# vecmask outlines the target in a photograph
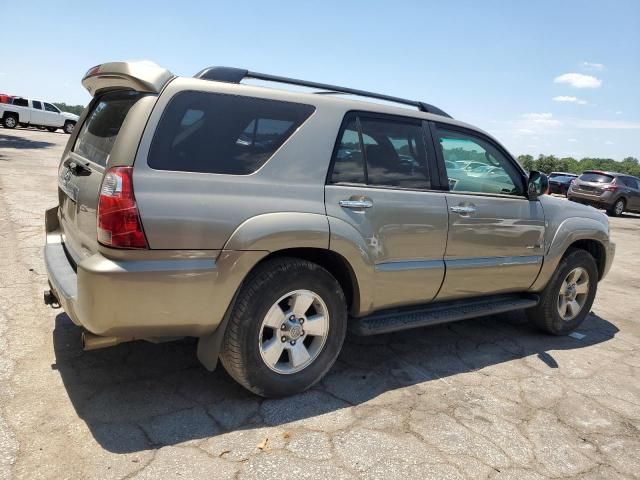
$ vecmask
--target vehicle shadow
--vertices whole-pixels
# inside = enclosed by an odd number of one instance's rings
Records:
[[[225,432],[276,426],[338,412],[342,409],[361,404],[386,392],[405,387],[424,389],[442,388],[440,381],[458,375],[530,356],[537,356],[542,363],[541,368],[563,368],[563,364],[554,359],[550,351],[579,349],[606,341],[614,337],[618,330],[613,324],[594,314],[590,315],[579,330],[584,337],[555,337],[541,334],[528,324],[522,311],[364,339],[348,339],[336,364],[324,380],[307,392],[287,398],[266,400],[256,397],[239,386],[227,375],[221,365],[212,373],[206,371],[195,358],[196,341],[192,339],[162,344],[135,342],[92,352],[82,352],[80,345],[80,331],[64,313],[57,315],[53,337],[56,361],[52,368],[58,370],[77,414],[85,421],[97,442],[109,452],[130,453],[218,435]]]
[[[56,145],[50,142],[33,140],[26,138],[9,135],[1,134],[0,132],[0,149],[6,148],[23,149],[33,149],[48,148]]]

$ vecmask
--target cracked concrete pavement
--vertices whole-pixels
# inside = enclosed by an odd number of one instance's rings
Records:
[[[235,384],[221,368],[210,374],[196,362],[194,339],[162,344],[137,342],[94,352],[81,352],[79,331],[61,310],[52,310],[41,303],[46,280],[42,257],[44,209],[56,204],[56,169],[67,135],[40,131],[0,129],[0,479],[157,478],[430,478],[439,479],[638,478],[640,474],[640,317],[640,215],[612,219],[612,236],[619,249],[611,273],[601,285],[592,313],[574,337],[549,337],[536,332],[519,313],[485,318],[380,337],[365,341],[349,340],[335,367],[319,385],[302,395],[280,400],[258,399]]]

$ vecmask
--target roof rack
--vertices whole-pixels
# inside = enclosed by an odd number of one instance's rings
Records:
[[[423,102],[412,100],[355,89],[320,83],[260,73],[238,68],[214,66],[203,69],[193,77],[200,79],[233,83],[239,83],[246,78],[250,78],[273,82],[295,85],[319,89],[321,94],[332,94],[339,93],[371,98],[412,106],[423,112],[431,113],[451,118],[453,118],[442,110],[432,105]]]

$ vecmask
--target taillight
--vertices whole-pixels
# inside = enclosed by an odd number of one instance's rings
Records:
[[[614,178],[612,182],[608,185],[603,188],[604,191],[609,191],[613,192],[617,191],[618,187],[618,186],[616,183],[616,179]]]
[[[118,248],[132,248],[143,249],[148,248],[134,195],[132,176],[134,167],[113,167],[108,170],[104,176],[100,192],[98,208],[97,237],[99,242],[106,246]]]

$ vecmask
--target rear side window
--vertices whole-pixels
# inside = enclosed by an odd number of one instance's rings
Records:
[[[344,125],[334,158],[331,184],[364,184],[376,186],[396,187],[414,189],[427,189],[431,187],[428,174],[427,157],[421,123],[405,119],[369,117],[350,118]]]
[[[613,179],[613,177],[609,175],[593,172],[586,172],[581,175],[580,178],[581,181],[589,182],[606,183],[610,183]]]
[[[314,111],[315,107],[309,105],[247,97],[213,93],[187,91],[179,93],[170,101],[157,128],[149,153],[148,163],[153,169],[193,172],[241,175],[248,175],[259,169]]]
[[[108,93],[99,98],[92,108],[81,128],[72,151],[77,154],[99,165],[105,166],[121,127],[130,109],[142,95],[137,92],[128,91]]]
[[[42,105],[40,101],[32,101],[32,105],[34,109],[38,109],[40,110],[42,109]]]

